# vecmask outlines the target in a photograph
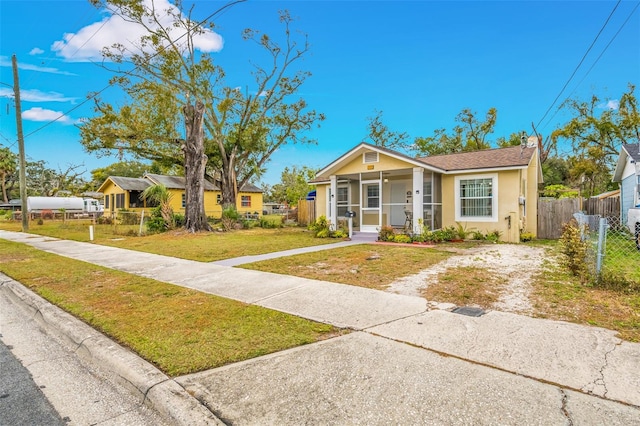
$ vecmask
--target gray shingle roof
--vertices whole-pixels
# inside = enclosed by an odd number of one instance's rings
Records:
[[[637,162],[640,162],[640,143],[635,143],[637,144],[623,144],[624,148],[632,159]]]
[[[181,176],[170,176],[154,174],[147,173],[145,176],[151,181],[157,184],[163,185],[169,189],[185,189],[185,185],[186,179]],[[208,191],[216,191],[220,189],[217,186],[210,182],[205,179],[204,189]]]
[[[152,184],[149,180],[141,178],[135,178],[115,176],[110,176],[109,179],[115,184],[119,187],[124,190],[133,191],[143,191]]]
[[[535,147],[527,147],[523,149],[519,146],[511,147],[458,153],[417,158],[419,161],[447,172],[456,171],[486,169],[506,168],[523,166],[524,167],[528,165],[537,148]]]

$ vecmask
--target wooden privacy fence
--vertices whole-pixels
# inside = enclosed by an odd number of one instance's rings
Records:
[[[537,234],[537,238],[542,239],[558,239],[562,236],[563,225],[568,222],[573,218],[573,214],[580,211],[580,199],[574,198],[557,199],[553,198],[539,198],[538,203]]]
[[[297,213],[297,221],[299,225],[307,226],[312,223],[316,221],[315,200],[299,200],[298,204]]]
[[[573,218],[573,214],[581,211],[588,215],[598,215],[604,218],[608,218],[619,220],[620,216],[620,199],[616,197],[602,199],[590,198],[581,200],[576,198],[557,199],[553,198],[539,198],[538,203],[537,237],[541,239],[557,239],[561,237],[563,225],[568,222]]]
[[[620,200],[619,196],[601,199],[595,198],[584,199],[583,209],[587,215],[599,215],[605,218],[612,218],[619,220],[621,211]]]

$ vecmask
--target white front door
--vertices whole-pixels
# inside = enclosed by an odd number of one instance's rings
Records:
[[[361,207],[360,228],[362,232],[378,232],[381,225],[381,189],[380,180],[374,181],[362,181],[361,202]]]

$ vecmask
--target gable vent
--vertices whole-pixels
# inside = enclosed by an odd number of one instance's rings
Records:
[[[368,163],[376,163],[379,161],[378,158],[378,152],[372,151],[368,151],[370,152],[365,152],[364,155],[363,160],[365,164]]]

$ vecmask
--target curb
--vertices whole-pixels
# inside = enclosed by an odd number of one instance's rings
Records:
[[[74,353],[86,361],[107,369],[114,374],[122,384],[131,391],[133,396],[139,398],[140,402],[151,407],[171,423],[179,425],[224,425],[224,423],[192,396],[177,382],[166,375],[151,364],[70,314],[50,303],[18,282],[0,272],[0,291],[4,291],[12,302],[29,312],[30,316],[48,333],[60,337],[73,348]]]

